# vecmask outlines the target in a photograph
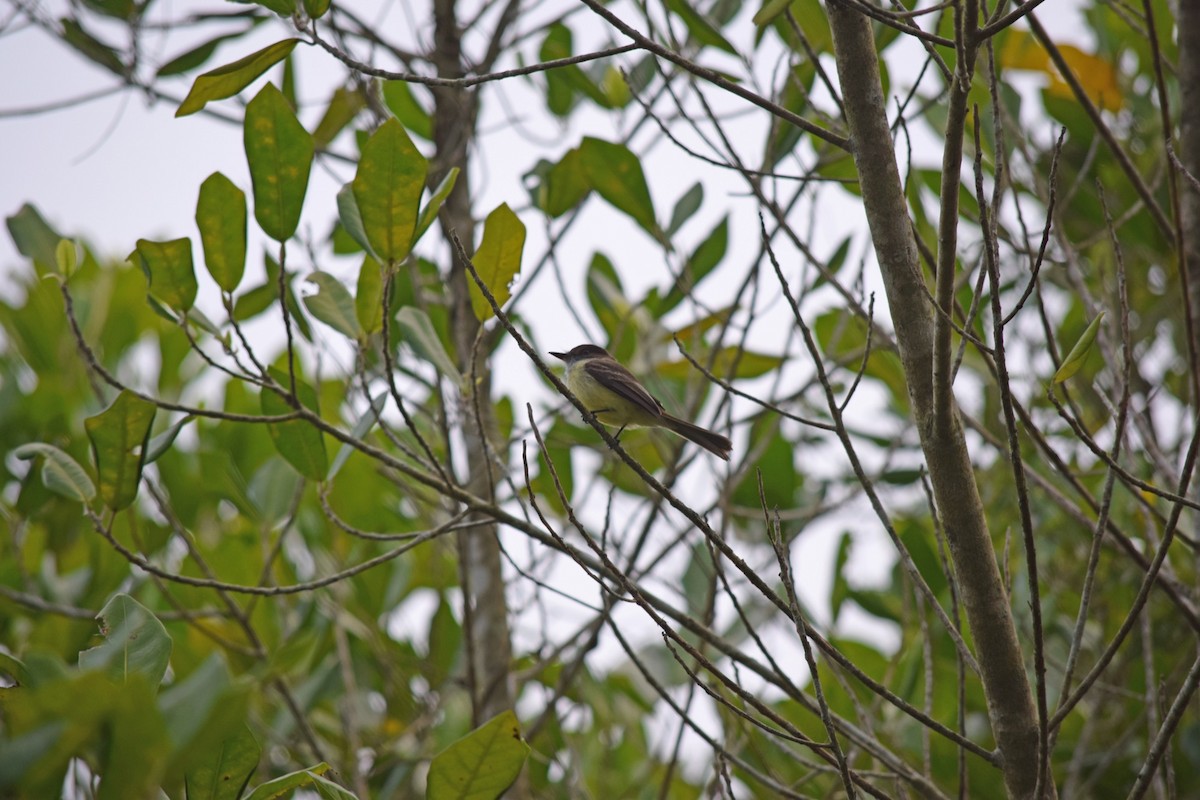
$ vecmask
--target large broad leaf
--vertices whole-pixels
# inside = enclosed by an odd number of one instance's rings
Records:
[[[426,795],[429,800],[490,800],[499,796],[515,781],[529,753],[529,747],[522,738],[517,718],[512,711],[505,711],[447,748],[434,758],[430,765]]]
[[[535,204],[551,217],[558,217],[579,205],[586,197],[592,188],[583,164],[583,157],[580,148],[573,148],[555,165],[543,160],[530,174],[539,178],[534,194]]]
[[[69,455],[53,445],[42,443],[29,443],[15,449],[13,453],[17,458],[28,460],[39,456],[43,457],[41,477],[47,488],[63,496],[86,503],[95,496],[95,486],[85,470]]]
[[[413,242],[428,165],[426,160],[416,148],[400,123],[390,118],[372,136],[364,147],[352,188],[368,243],[382,261],[399,261],[407,255]]]
[[[194,304],[198,288],[194,270],[191,242],[187,237],[163,242],[139,239],[135,250],[129,257],[130,262],[136,258],[147,278],[151,296],[177,311],[188,311]]]
[[[122,391],[107,410],[85,420],[85,428],[93,447],[101,497],[112,510],[120,510],[129,506],[135,498],[148,449],[147,444],[156,409],[153,404],[127,391]]]
[[[299,122],[282,93],[273,84],[267,84],[247,106],[244,127],[244,143],[253,185],[256,220],[269,237],[283,242],[293,235],[298,225],[309,178],[314,151],[312,138]]]
[[[161,682],[167,668],[172,648],[172,641],[161,622],[147,609],[127,594],[122,593],[114,596],[103,608],[97,618],[101,620],[101,630],[106,640],[98,646],[79,653],[80,669],[104,671],[119,682],[126,682],[133,674],[142,675],[153,687]]]
[[[320,271],[314,271],[305,280],[317,286],[319,291],[315,294],[304,296],[303,301],[311,313],[318,319],[348,337],[356,340],[362,336],[363,332],[357,317],[354,299],[343,285],[330,274]]]
[[[261,754],[261,747],[244,723],[236,732],[207,754],[207,758],[187,773],[185,780],[188,800],[239,800],[246,783],[257,767]]]
[[[485,222],[483,239],[472,260],[481,279],[500,307],[510,298],[510,286],[519,270],[526,232],[524,225],[507,204],[502,204],[489,214]],[[493,316],[493,308],[473,281],[470,285],[472,307],[477,318],[481,321],[485,321]]]
[[[287,57],[298,43],[299,39],[288,39],[276,43],[234,62],[198,76],[187,96],[176,111],[175,117],[186,116],[202,109],[208,102],[233,96],[251,83],[272,66]]]
[[[202,183],[195,216],[201,238],[207,269],[219,286],[226,292],[234,292],[244,273],[247,239],[247,215],[245,193],[220,172],[215,172]]]
[[[318,481],[325,477],[328,467],[328,463],[324,439],[322,433],[304,420],[297,419],[268,425],[268,430],[279,454],[303,476]],[[261,394],[261,407],[264,414],[283,415],[293,411],[286,401],[273,391],[265,390]],[[296,383],[296,393],[301,404],[314,412],[318,412],[318,398],[312,387],[297,378]],[[289,387],[290,379],[286,372],[273,367],[269,369],[271,377],[283,387]]]
[[[625,146],[586,136],[580,146],[581,163],[590,185],[609,203],[629,216],[656,239],[663,240],[663,234],[657,223],[653,204],[639,158]]]

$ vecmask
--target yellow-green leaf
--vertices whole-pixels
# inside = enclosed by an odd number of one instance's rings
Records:
[[[785,361],[782,357],[759,353],[731,346],[719,349],[712,362],[711,371],[715,376],[725,379],[744,379],[757,377],[779,367]],[[661,364],[657,370],[660,375],[667,378],[684,379],[695,373],[695,369],[686,359]],[[702,364],[709,364],[706,357],[696,359]]]
[[[416,148],[400,123],[390,118],[373,134],[364,147],[353,186],[353,191],[367,240],[382,262],[402,260],[408,253],[412,244],[427,171],[427,161]]]
[[[433,223],[441,207],[455,186],[459,171],[459,167],[453,167],[448,171],[434,191],[426,205],[421,210],[416,225],[416,229],[412,241],[414,245]]]
[[[282,93],[273,84],[267,84],[247,106],[244,125],[244,141],[253,187],[256,219],[265,233],[276,241],[284,241],[293,235],[298,225],[309,178],[314,150],[312,138],[299,122]]]
[[[268,425],[268,430],[278,453],[303,476],[318,481],[324,479],[328,468],[327,454],[322,432],[304,420],[297,419]],[[273,391],[263,390],[260,397],[262,413],[269,415],[283,415],[293,411],[286,401]],[[317,395],[313,388],[297,378],[296,383],[296,393],[301,405],[319,414]],[[271,366],[268,373],[282,387],[290,386],[289,374]]]
[[[219,286],[226,292],[234,292],[244,274],[247,238],[247,215],[245,193],[220,172],[215,172],[202,183],[195,216],[201,239],[207,269]]]
[[[176,117],[186,116],[202,109],[208,102],[233,96],[251,83],[272,66],[287,57],[298,43],[300,39],[288,39],[276,43],[236,61],[205,73],[197,77],[190,91],[175,113]]]
[[[358,277],[355,299],[355,310],[358,321],[363,330],[369,334],[381,329],[382,325],[382,298],[383,278],[381,265],[369,255],[364,258]]]
[[[497,304],[502,306],[510,297],[509,287],[519,270],[526,232],[523,224],[507,204],[502,204],[489,214],[485,222],[483,239],[472,260],[481,279],[495,299]],[[472,306],[477,318],[482,322],[493,316],[493,309],[473,280],[470,285]]]
[[[1101,312],[1086,328],[1055,374],[1053,380],[1054,384],[1060,384],[1069,379],[1079,371],[1087,357],[1095,340],[1105,313]]]
[[[518,721],[512,710],[503,712],[445,749],[435,757],[430,764],[426,797],[430,800],[461,800],[465,798],[476,800],[499,797],[516,779],[529,753],[529,747],[522,738]]]
[[[181,311],[188,311],[194,303],[198,288],[194,270],[191,243],[187,237],[163,242],[159,242],[143,239],[138,240],[136,249],[129,257],[130,262],[136,256],[148,280],[150,292],[154,297],[171,308]]]
[[[131,505],[136,495],[147,452],[147,444],[156,411],[155,405],[128,391],[122,391],[106,410],[85,420],[85,429],[92,444],[99,483],[100,497],[112,510],[121,510]]]

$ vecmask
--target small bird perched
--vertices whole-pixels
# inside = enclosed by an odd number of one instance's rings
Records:
[[[618,434],[628,426],[663,427],[701,446],[727,462],[730,458],[732,444],[729,438],[676,417],[666,412],[662,404],[646,390],[633,374],[601,347],[591,344],[582,344],[565,353],[555,352],[549,353],[566,363],[565,383],[587,409],[603,424],[620,427]]]

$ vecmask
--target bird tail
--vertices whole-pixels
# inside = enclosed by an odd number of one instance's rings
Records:
[[[664,427],[706,449],[725,461],[729,461],[732,447],[732,441],[727,437],[665,413],[660,417],[660,424]]]

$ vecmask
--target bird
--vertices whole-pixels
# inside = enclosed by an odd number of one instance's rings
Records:
[[[647,391],[632,373],[599,345],[581,344],[566,352],[549,352],[566,364],[565,382],[569,389],[599,422],[618,427],[617,437],[628,426],[665,428],[702,447],[725,461],[729,461],[733,442],[727,437],[669,414],[657,399]]]

